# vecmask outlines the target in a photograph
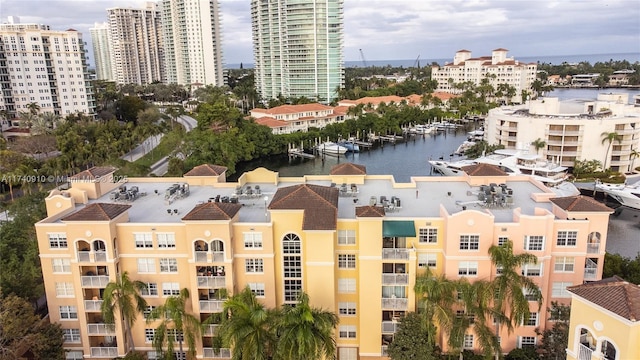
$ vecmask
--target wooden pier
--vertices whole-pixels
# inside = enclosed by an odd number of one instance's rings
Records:
[[[290,159],[298,157],[301,158],[309,159],[313,159],[316,157],[314,154],[310,154],[305,152],[301,142],[301,147],[296,147],[293,145],[289,144],[288,149],[288,155]]]

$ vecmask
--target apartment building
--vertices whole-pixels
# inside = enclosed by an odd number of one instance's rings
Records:
[[[539,155],[564,166],[573,167],[576,160],[596,160],[601,162],[605,168],[622,172],[631,171],[634,162],[633,151],[640,149],[640,109],[637,105],[640,99],[636,94],[631,102],[628,94],[600,93],[595,101],[574,100],[560,101],[556,98],[543,98],[529,101],[526,105],[506,106],[490,110],[485,121],[485,139],[492,145],[503,145],[507,148],[536,152],[532,144],[537,138],[545,141],[545,147],[539,150]],[[609,133],[619,134],[619,141],[614,140],[610,143],[603,137]]]
[[[184,85],[207,86],[205,85],[220,86],[224,85],[223,68],[222,40],[218,0],[163,0],[158,3],[161,11],[166,71],[166,82]]]
[[[202,164],[179,178],[132,178],[115,181],[113,168],[95,167],[72,177],[69,190],[53,190],[46,199],[47,217],[35,224],[51,321],[62,324],[69,359],[108,359],[126,354],[128,346],[121,322],[111,326],[104,323],[99,311],[105,286],[126,270],[131,278],[148,284],[144,296],[152,308],[183,288],[190,289],[189,310],[202,320],[221,312],[226,297],[248,286],[268,308],[295,302],[299,290],[309,293],[312,304],[338,313],[340,322],[336,332],[339,359],[386,359],[386,350],[396,331],[399,319],[418,305],[414,291],[416,276],[429,268],[452,279],[491,280],[498,272],[487,253],[489,247],[512,239],[516,253],[528,252],[537,256],[539,263],[526,265],[521,271],[539,285],[545,301],[539,310],[535,302],[530,302],[531,318],[512,333],[500,333],[505,353],[518,346],[535,345],[538,340],[534,329],[547,327],[547,309],[553,301],[569,303],[567,287],[601,279],[611,209],[587,197],[559,197],[529,176],[414,177],[409,183],[396,183],[391,175],[366,175],[366,167],[345,162],[332,168],[329,174],[288,178],[263,168],[242,174],[238,181],[226,183],[226,167]],[[230,350],[216,348],[216,323],[209,326],[197,343],[198,358],[230,358]],[[132,330],[136,350],[155,356],[151,341],[156,323],[147,324],[141,313]],[[470,329],[465,339],[465,348],[478,349],[479,343]],[[477,200],[490,188],[495,201]]]
[[[537,63],[523,63],[511,57],[507,57],[508,49],[499,48],[492,51],[491,56],[472,57],[471,51],[465,50],[460,50],[456,52],[452,63],[448,63],[443,66],[437,65],[432,65],[432,79],[438,82],[437,90],[456,94],[463,92],[455,85],[470,81],[478,87],[485,78],[496,90],[501,83],[511,86],[516,89],[515,95],[512,101],[521,102],[521,90],[529,90],[536,79]]]
[[[94,61],[96,69],[96,78],[99,80],[114,81],[114,72],[113,70],[110,56],[111,52],[111,44],[109,40],[109,26],[107,22],[95,23],[93,28],[89,29],[92,40],[93,47]]]
[[[263,99],[276,98],[281,95],[287,98],[306,97],[322,103],[330,103],[337,95],[337,89],[344,86],[343,32],[344,0],[267,1],[251,0],[252,29],[256,88]]]
[[[126,8],[120,7],[107,9],[111,68],[111,78],[120,84],[138,84],[142,85],[164,80],[164,53],[162,35],[160,24],[160,13],[154,2],[148,2],[145,8]]]
[[[90,115],[95,113],[95,103],[90,82],[85,52],[85,43],[82,38],[82,34],[73,29],[63,30],[52,30],[48,25],[36,24],[21,24],[18,17],[9,17],[7,23],[0,25],[0,85],[2,92],[0,99],[0,109],[7,110],[10,119],[16,118],[18,112],[28,111],[27,104],[38,103],[41,113],[50,112],[63,116],[78,112]]]
[[[286,134],[300,131],[305,132],[311,127],[322,128],[329,124],[341,122],[345,120],[345,114],[333,107],[316,103],[311,104],[289,105],[284,105],[268,109],[257,108],[250,111],[251,117],[255,118],[256,123],[270,127],[274,134]]]

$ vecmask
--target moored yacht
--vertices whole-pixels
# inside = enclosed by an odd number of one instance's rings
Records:
[[[598,190],[602,191],[617,201],[622,205],[631,208],[640,210],[640,181],[633,184],[620,184],[600,183],[596,183],[595,188]]]
[[[337,155],[344,154],[348,151],[348,149],[333,142],[328,141],[322,143],[315,147],[321,153]]]

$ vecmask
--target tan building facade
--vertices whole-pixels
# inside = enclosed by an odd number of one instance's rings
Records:
[[[559,198],[541,184],[527,177],[418,177],[407,183],[395,183],[392,176],[367,175],[364,166],[347,163],[335,166],[330,174],[287,178],[262,168],[243,174],[236,183],[225,183],[225,167],[200,165],[181,178],[142,178],[116,179],[113,168],[94,168],[74,176],[69,190],[53,190],[46,200],[48,217],[35,224],[51,320],[62,325],[70,359],[109,359],[127,352],[122,324],[105,325],[99,311],[104,288],[119,273],[127,271],[132,279],[149,284],[143,295],[151,306],[157,306],[184,287],[190,289],[189,309],[202,320],[221,312],[225,298],[247,286],[270,308],[294,302],[300,289],[309,294],[312,304],[338,313],[340,322],[336,331],[339,359],[384,359],[387,345],[392,341],[400,318],[417,307],[414,287],[416,276],[429,268],[452,279],[467,277],[470,281],[495,278],[497,271],[486,252],[491,245],[512,239],[516,253],[526,251],[536,255],[539,262],[521,269],[539,285],[545,300],[540,310],[531,302],[532,318],[510,334],[500,333],[504,351],[537,343],[535,327],[546,327],[546,309],[553,300],[566,303],[571,299],[566,287],[601,278],[610,209],[590,199],[578,196]],[[230,357],[230,350],[216,348],[216,324],[209,326],[197,344],[197,355],[205,359]],[[132,330],[136,350],[155,356],[151,343],[156,323],[147,324],[141,313]],[[479,201],[481,192],[499,187],[501,195],[493,196],[491,201]],[[465,346],[476,350],[479,344],[470,331]]]

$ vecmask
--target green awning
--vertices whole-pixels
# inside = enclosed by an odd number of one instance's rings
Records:
[[[414,221],[383,221],[383,237],[416,237],[416,233],[415,228]]]

